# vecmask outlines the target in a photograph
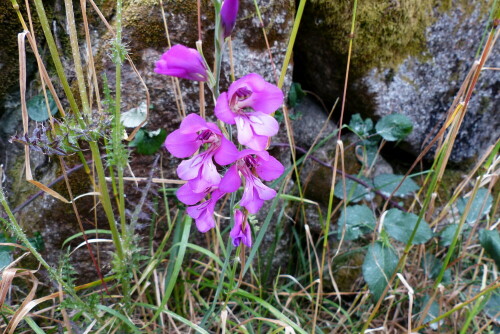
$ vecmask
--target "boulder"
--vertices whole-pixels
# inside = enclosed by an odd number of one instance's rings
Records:
[[[353,38],[353,47],[350,71],[345,120],[349,121],[349,115],[356,113],[376,119],[391,113],[403,113],[413,121],[414,130],[401,147],[414,156],[418,155],[427,136],[435,127],[440,125],[458,90],[474,61],[478,59],[476,53],[482,48],[481,40],[487,28],[488,6],[480,2],[452,2],[448,7],[435,5],[432,1],[406,2],[390,1],[386,2],[366,1],[358,4],[357,23],[354,36],[349,36],[352,8],[351,1],[341,1],[333,5],[329,1],[314,0],[307,8],[296,49],[296,64],[294,76],[304,87],[318,93],[330,106],[337,97],[342,96],[349,38]],[[500,79],[494,70],[484,70],[480,77],[451,156],[451,161],[463,165],[480,155],[488,145],[493,144],[500,135],[499,91]],[[500,53],[493,51],[486,67],[500,67]]]

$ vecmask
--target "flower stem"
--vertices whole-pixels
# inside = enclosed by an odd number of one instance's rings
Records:
[[[4,223],[6,229],[10,229],[14,234],[16,238],[22,242],[23,244],[48,272],[51,277],[56,280],[58,284],[64,288],[65,292],[71,296],[78,304],[84,306],[85,304],[76,293],[73,287],[63,280],[56,270],[49,265],[43,258],[39,252],[33,246],[26,236],[21,227],[18,223],[9,206],[5,197],[4,190],[0,181],[0,201],[8,217],[8,220],[1,218],[0,217],[0,221]],[[91,310],[85,310],[92,313],[92,315],[97,318],[97,314],[96,314]]]

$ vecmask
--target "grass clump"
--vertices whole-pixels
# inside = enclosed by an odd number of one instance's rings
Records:
[[[0,287],[1,327],[7,334],[20,330],[42,333],[67,332],[132,333],[217,332],[240,333],[284,333],[455,332],[493,333],[498,323],[498,250],[500,246],[497,184],[500,140],[480,157],[473,169],[451,185],[443,183],[450,154],[473,92],[499,33],[491,28],[478,61],[466,79],[440,130],[405,174],[374,174],[374,167],[385,144],[403,142],[414,126],[405,115],[390,114],[376,122],[356,114],[338,129],[322,138],[320,132],[313,146],[304,152],[294,146],[287,105],[280,112],[289,142],[275,145],[289,148],[291,162],[280,176],[266,177],[277,195],[266,203],[264,213],[252,215],[237,197],[241,190],[222,196],[214,216],[215,226],[199,241],[199,217],[192,214],[193,204],[182,204],[176,192],[183,181],[163,178],[162,159],[170,159],[163,150],[147,149],[167,134],[144,129],[145,119],[134,120],[131,135],[123,123],[121,73],[125,60],[133,64],[122,41],[122,1],[116,1],[115,25],[108,28],[114,44],[115,87],[112,91],[105,76],[101,81],[95,71],[85,72],[84,68],[93,66],[92,58],[80,59],[80,43],[92,47],[87,29],[84,42],[78,39],[75,21],[68,20],[79,99],[74,98],[64,71],[58,71],[59,78],[49,78],[39,57],[44,96],[48,105],[47,88],[52,92],[59,114],[54,116],[49,107],[43,131],[29,133],[24,81],[20,80],[25,132],[14,139],[26,147],[26,180],[72,209],[79,228],[62,243],[62,256],[56,270],[19,224],[14,213],[1,190],[3,240],[1,247],[2,283]],[[378,22],[388,11],[394,19],[376,29],[386,43],[418,43],[428,2],[395,4],[367,2],[357,13],[350,26],[362,36],[364,27]],[[58,161],[67,190],[59,193],[34,179],[29,165],[29,152],[38,148]],[[304,197],[300,169],[307,158],[329,168],[328,200],[323,204]],[[206,70],[200,98],[204,107],[204,86],[218,99],[221,57],[231,57],[231,39],[215,35],[214,67],[204,63],[202,43],[197,44],[201,62],[196,66]],[[75,197],[69,179],[78,169],[68,169],[65,160],[79,158],[91,191]],[[154,155],[148,175],[127,176],[131,156],[142,153]],[[74,262],[75,254],[84,251],[88,254],[87,263],[96,270],[95,279],[82,282]],[[252,244],[238,243],[230,230],[237,222],[235,208],[246,217],[239,229],[251,228]],[[267,155],[263,153],[238,166],[241,175],[253,165],[253,176],[262,174]],[[347,157],[341,132],[352,132],[357,169],[346,165]],[[337,140],[332,161],[321,161],[314,154],[335,136]],[[77,205],[81,196],[94,199],[93,217],[83,220]],[[205,140],[216,133],[233,140],[238,134],[220,122],[218,129],[196,134]],[[419,163],[433,145],[437,145],[435,159],[429,169],[418,170]],[[289,44],[288,61],[306,1],[301,0]],[[25,39],[38,57],[36,41],[29,33],[20,36],[21,74]],[[223,28],[222,2],[214,1],[216,33]],[[52,86],[64,86],[69,108],[64,110]],[[44,271],[23,269],[23,257],[34,257]],[[227,105],[246,102],[251,86],[240,90]],[[43,29],[55,65],[59,55],[50,38],[50,29]],[[285,251],[290,261],[275,269],[273,260]],[[352,14],[346,1],[333,9],[345,16]],[[43,26],[43,7],[38,0],[33,4]],[[74,16],[73,1],[65,1],[68,19]],[[22,25],[28,30],[31,17],[18,13]],[[379,54],[385,63],[385,51],[366,47],[365,52]],[[281,89],[288,65],[286,60],[277,84]],[[196,148],[202,151],[214,144],[209,140]],[[176,94],[182,94],[177,81],[171,80]],[[144,113],[148,113],[150,102],[147,92]],[[320,230],[311,231],[311,216]],[[256,16],[262,21],[259,8],[255,1]],[[19,291],[9,296],[12,286]],[[406,29],[398,29],[407,20]],[[137,190],[128,185],[135,181]],[[325,7],[330,3],[316,1]],[[83,27],[87,24],[82,12]],[[202,108],[200,119],[206,117]]]

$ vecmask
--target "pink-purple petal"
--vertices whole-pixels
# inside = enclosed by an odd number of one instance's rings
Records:
[[[255,189],[256,189],[258,193],[258,197],[263,200],[268,200],[273,199],[276,195],[276,191],[270,188],[263,184],[260,180],[256,178],[255,181]]]
[[[203,168],[201,172],[201,177],[207,184],[207,186],[215,186],[219,184],[221,179],[221,177],[217,170],[217,169],[211,158],[207,158],[205,162]],[[193,185],[192,187],[194,191],[198,191],[200,188],[204,188],[203,186],[197,189],[193,188]]]
[[[235,210],[234,217],[235,224],[230,232],[230,236],[233,240],[232,239],[233,246],[238,247],[242,241],[247,247],[252,247],[251,229],[248,222],[244,221],[244,214],[239,210]],[[243,231],[243,225],[245,226]]]
[[[207,128],[207,123],[202,117],[197,114],[193,113],[186,116],[181,123],[179,130],[184,133],[195,133],[201,130],[203,130]]]
[[[193,205],[197,203],[203,199],[206,195],[206,192],[198,193],[193,192],[188,182],[178,189],[176,194],[178,199],[183,203],[187,205]]]
[[[197,50],[186,47],[182,45],[176,45],[163,54],[160,60],[156,62],[155,72],[161,74],[183,78],[198,81],[207,81],[208,77],[206,68],[203,59]]]
[[[188,207],[187,210],[188,215],[194,219],[198,230],[202,233],[205,233],[215,226],[215,221],[213,216],[213,212],[203,208],[199,209],[204,203],[197,206]]]
[[[238,89],[244,87],[252,91],[252,95],[244,101],[237,103],[241,108],[249,107],[255,110],[268,114],[275,112],[283,103],[283,92],[276,86],[267,82],[259,75],[255,73],[250,73],[236,81],[231,85],[228,91],[229,99],[231,99]]]
[[[259,211],[262,206],[264,202],[263,200],[258,197],[258,194],[256,190],[252,188],[248,192],[246,196],[244,194],[240,203],[240,205],[245,207],[251,214],[255,214]]]
[[[179,165],[177,169],[177,173],[180,179],[188,181],[193,179],[197,177],[199,173],[200,168],[202,168],[203,164],[203,158],[204,158],[203,154],[198,154],[190,159],[182,161]]]
[[[214,111],[215,114],[218,119],[228,124],[234,124],[235,122],[235,114],[231,111],[228,99],[228,95],[226,92],[222,92],[217,99]]]
[[[164,145],[169,152],[174,156],[178,158],[185,158],[190,156],[196,152],[199,149],[200,145],[196,140],[198,135],[195,133],[183,133],[178,129],[169,134],[166,139]]]
[[[239,0],[224,0],[220,13],[221,15],[221,22],[223,30],[223,38],[230,36],[233,29],[235,25],[238,12]]]
[[[241,178],[240,176],[236,165],[234,165],[229,168],[219,184],[219,189],[223,192],[227,193],[231,193],[237,190],[241,185]]]
[[[242,145],[244,145],[254,150],[261,151],[265,150],[268,144],[268,138],[270,137],[265,136],[261,136],[254,133],[253,128],[247,118],[239,116],[236,119],[236,123],[238,134],[238,142]]]
[[[252,125],[253,130],[257,135],[268,136],[268,137],[273,136],[277,134],[279,130],[279,125],[275,118],[269,115],[265,114],[261,112],[255,112],[251,113],[248,113],[248,117]]]
[[[220,146],[216,151],[214,155],[214,158],[216,162],[220,165],[227,165],[235,161],[238,157],[239,152],[235,145],[224,137],[225,136],[221,136],[221,142]]]
[[[255,169],[260,178],[266,181],[271,181],[276,179],[282,175],[284,171],[284,167],[278,160],[271,156],[270,156],[265,160],[259,157],[257,159],[259,163],[257,165]]]

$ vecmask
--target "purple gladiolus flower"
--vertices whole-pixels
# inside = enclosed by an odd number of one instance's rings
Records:
[[[242,241],[244,245],[250,248],[252,245],[252,238],[250,226],[246,220],[244,214],[239,210],[235,210],[234,217],[235,222],[234,226],[230,232],[230,237],[233,239],[232,242],[235,247],[239,246]],[[243,227],[244,224],[244,229]]]
[[[220,13],[221,15],[221,20],[223,31],[223,38],[230,36],[233,29],[235,25],[238,12],[239,0],[224,0]]]
[[[238,154],[238,151],[234,144],[226,139],[222,134],[218,127],[213,123],[208,123],[198,115],[194,114],[189,114],[182,122],[179,129],[171,133],[166,139],[165,146],[170,153],[176,157],[181,158],[185,158],[192,155],[203,145],[207,146],[206,150],[194,156],[190,159],[182,161],[177,169],[178,176],[182,179],[188,181],[189,186],[193,192],[198,193],[205,192],[208,188],[219,185],[221,178],[213,161],[213,157],[219,165],[226,165],[232,162]]]
[[[259,74],[251,73],[232,83],[229,88],[228,92],[224,92],[218,97],[215,108],[215,115],[224,122],[230,124],[236,124],[238,132],[238,139],[239,143],[257,151],[265,150],[268,143],[268,138],[275,135],[279,129],[278,122],[270,114],[276,111],[283,104],[283,93],[278,87],[267,82]],[[254,110],[248,110],[250,108]]]
[[[161,74],[197,81],[208,81],[207,69],[203,59],[197,50],[181,45],[175,45],[162,55],[161,59],[156,62],[155,72]]]
[[[194,219],[198,230],[203,233],[208,231],[215,226],[214,213],[216,202],[225,194],[217,189],[211,193],[211,198],[204,202],[198,205],[189,207],[188,206],[187,211],[188,215]]]
[[[284,169],[283,165],[266,151],[258,151],[247,149],[240,152],[234,165],[229,168],[219,185],[219,189],[224,192],[228,193],[236,191],[241,185],[240,173],[245,179],[244,189],[240,205],[246,208],[250,213],[254,214],[258,212],[262,206],[265,200],[270,200],[276,196],[276,191],[263,184],[259,177],[266,181],[270,181],[276,179],[283,173]]]

